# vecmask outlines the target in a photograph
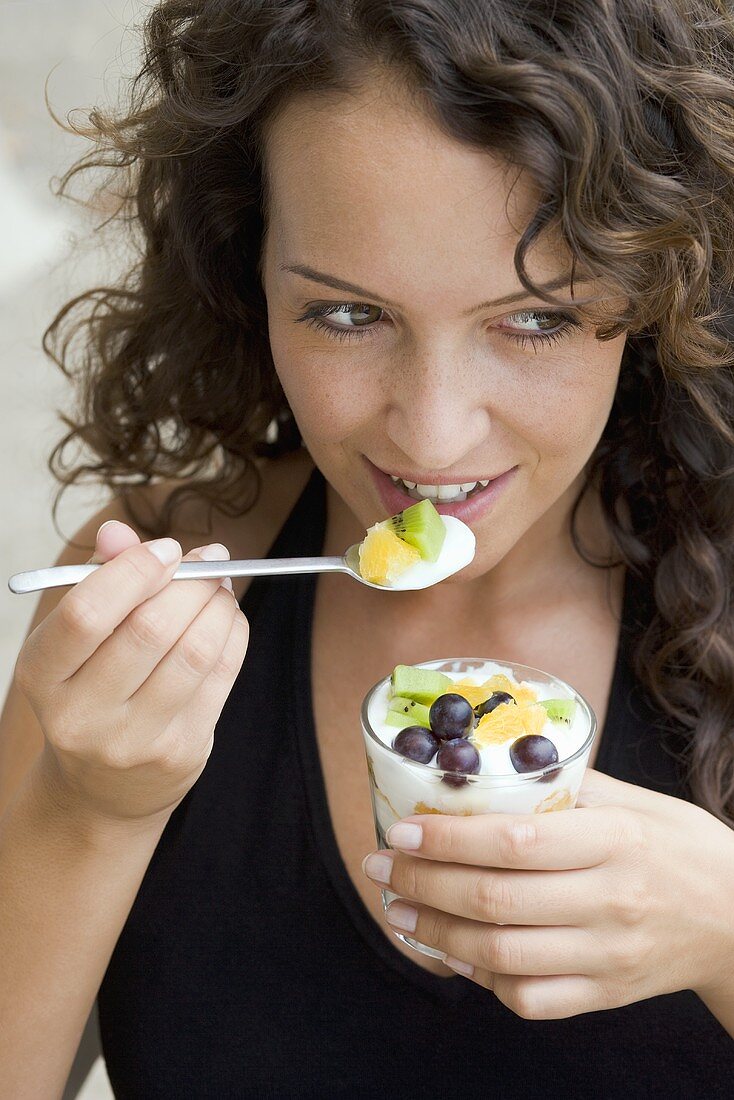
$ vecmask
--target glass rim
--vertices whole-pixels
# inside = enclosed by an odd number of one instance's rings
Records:
[[[534,673],[551,680],[568,691],[584,711],[589,721],[589,731],[583,743],[574,753],[540,769],[526,772],[476,773],[470,774],[450,771],[407,758],[381,740],[372,727],[368,718],[369,706],[374,695],[390,678],[392,673],[373,684],[363,699],[360,713],[363,730],[379,748],[392,755],[405,765],[414,767],[420,771],[427,768],[432,775],[440,776],[447,775],[462,777],[475,782],[485,780],[496,786],[536,780],[547,774],[563,768],[582,756],[589,750],[597,731],[597,719],[594,711],[584,696],[563,679],[543,670],[517,662],[488,658],[466,657],[446,657],[417,662],[411,666],[423,668],[450,663],[491,663],[527,673]]]

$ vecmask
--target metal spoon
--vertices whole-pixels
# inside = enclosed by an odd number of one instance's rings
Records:
[[[172,580],[199,578],[211,578],[302,574],[306,573],[341,572],[369,587],[385,591],[388,587],[367,581],[359,574],[359,544],[353,544],[343,556],[327,557],[281,558],[252,560],[190,561],[182,562],[173,575]],[[15,593],[26,593],[50,588],[75,585],[100,567],[102,563],[58,566],[17,573],[8,579],[8,588]],[[427,587],[417,583],[416,588]]]

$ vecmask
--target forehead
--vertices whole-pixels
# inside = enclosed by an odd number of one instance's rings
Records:
[[[302,95],[291,100],[267,128],[265,166],[269,183],[269,232],[277,257],[323,269],[387,291],[419,276],[422,292],[440,291],[444,303],[454,284],[465,305],[467,293],[480,291],[501,272],[504,290],[517,288],[513,259],[515,245],[538,203],[538,190],[528,176],[493,153],[471,147],[444,133],[425,111],[382,84],[370,84],[356,94],[324,98]],[[549,236],[530,252],[529,273],[540,281],[570,269],[570,256],[557,239]]]

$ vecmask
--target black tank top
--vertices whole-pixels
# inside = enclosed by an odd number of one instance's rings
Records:
[[[250,649],[217,724],[214,748],[204,773],[170,818],[116,946],[99,993],[101,1039],[114,1095],[125,1100],[228,1100],[239,1098],[395,1097],[518,1100],[626,1097],[731,1098],[734,1078],[734,1042],[691,990],[653,998],[621,1008],[558,1020],[526,1021],[511,1012],[493,994],[458,976],[442,978],[419,967],[396,949],[375,923],[346,872],[331,825],[315,735],[311,699],[310,653],[314,576],[254,580],[241,602],[251,624]],[[616,669],[597,768],[615,777],[672,794],[684,794],[672,757],[662,750],[659,725],[630,674],[629,657],[637,599],[628,581]],[[321,554],[326,518],[325,481],[316,469],[269,553],[271,557]]]

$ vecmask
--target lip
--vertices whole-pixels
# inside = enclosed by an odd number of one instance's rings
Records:
[[[439,514],[453,516],[468,524],[475,522],[494,505],[518,470],[515,466],[496,477],[482,490],[466,500],[453,503],[436,503],[435,507]],[[368,468],[382,503],[388,515],[394,515],[417,502],[392,482],[390,476],[374,465],[366,456],[362,456]],[[443,482],[424,482],[424,484],[447,484]]]

